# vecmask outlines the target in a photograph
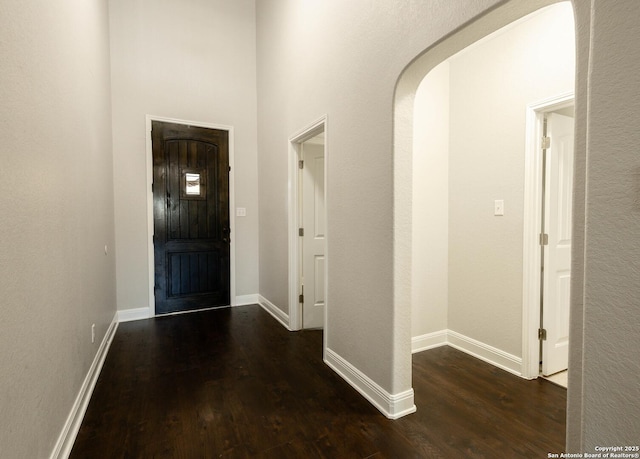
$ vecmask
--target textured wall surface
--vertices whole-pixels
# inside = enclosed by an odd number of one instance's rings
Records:
[[[401,317],[396,317],[394,308],[393,143],[393,102],[395,85],[400,74],[410,61],[431,44],[497,2],[494,1],[410,2],[329,1],[311,2],[265,0],[257,2],[259,174],[260,202],[260,293],[283,310],[288,312],[288,208],[288,138],[326,114],[327,182],[329,284],[327,338],[329,347],[389,392],[398,393],[411,388],[410,321],[410,302],[406,303]]]
[[[100,0],[23,1],[5,0],[0,7],[0,153],[0,225],[2,231],[0,243],[0,456],[8,458],[44,458],[50,455],[105,333],[115,314],[115,278],[108,27],[107,4]],[[96,323],[96,341],[91,343],[91,323]]]
[[[584,295],[583,414],[583,443],[586,451],[592,451],[595,446],[637,445],[640,440],[640,312],[640,129],[640,20],[640,3],[631,0],[616,2],[592,1],[592,22],[587,153],[586,233]]]
[[[236,295],[256,294],[258,290],[258,214],[257,203],[255,27],[254,2],[250,0],[232,1],[218,0],[214,1],[194,0],[188,2],[135,0],[131,1],[111,0],[109,4],[111,35],[113,126],[117,267],[118,310],[149,306],[149,287],[146,164],[146,136],[145,115],[151,115],[234,127],[235,143],[235,206],[247,208],[247,216],[235,219],[236,277]]]

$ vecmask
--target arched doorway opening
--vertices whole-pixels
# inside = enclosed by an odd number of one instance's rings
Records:
[[[497,184],[489,172],[494,167],[504,168],[502,162],[487,159],[484,140],[474,133],[465,138],[458,132],[454,138],[449,127],[438,121],[441,131],[430,134],[431,147],[450,149],[449,142],[456,142],[458,151],[475,149],[476,158],[467,164],[459,154],[455,160],[456,177],[453,187],[449,179],[451,171],[445,170],[448,180],[442,180],[443,169],[435,170],[433,175],[423,178],[418,185],[434,185],[448,194],[462,190],[476,197],[477,201],[472,206],[456,201],[454,210],[442,204],[452,202],[433,191],[416,196],[416,172],[422,165],[415,163],[416,119],[417,95],[422,81],[429,75],[439,80],[440,87],[431,94],[442,94],[444,82],[453,84],[450,73],[443,77],[441,64],[464,49],[507,26],[527,20],[529,14],[541,15],[552,2],[540,1],[524,5],[509,3],[489,13],[418,56],[403,72],[396,90],[394,125],[394,219],[395,241],[394,299],[397,305],[410,305],[414,317],[418,299],[437,298],[449,305],[450,280],[442,274],[450,271],[449,226],[450,221],[457,226],[456,239],[466,241],[468,246],[459,246],[454,250],[457,281],[464,278],[459,270],[474,264],[478,272],[501,276],[499,267],[505,268],[499,258],[488,260],[487,253],[480,249],[469,259],[470,248],[483,246],[490,253],[504,249],[498,244],[486,244],[487,233],[498,239],[513,236],[510,247],[519,254],[513,258],[507,254],[506,274],[518,279],[505,301],[509,306],[489,312],[475,306],[476,292],[483,289],[496,298],[505,296],[500,286],[488,285],[481,277],[466,285],[466,298],[457,298],[455,325],[448,322],[451,311],[431,310],[425,319],[427,327],[421,330],[412,320],[412,349],[447,344],[459,347],[516,374],[532,378],[522,369],[530,364],[525,359],[531,354],[526,348],[523,320],[523,247],[525,136],[526,109],[537,102],[573,90],[573,80],[568,87],[545,88],[546,94],[536,93],[526,95],[528,101],[515,108],[520,112],[522,127],[517,134],[523,139],[519,147],[519,157],[504,174],[512,179],[517,176],[517,191],[505,199],[494,187],[472,183],[471,177],[481,177],[485,183]],[[469,74],[459,73],[463,65],[456,64],[456,88],[445,87],[450,95],[447,102],[455,104],[459,114],[460,99],[467,98],[466,103],[478,109],[474,119],[491,118],[501,103],[492,104],[473,97],[474,92],[460,93],[460,81],[468,80]],[[422,269],[422,273],[441,274],[432,277],[432,284],[441,290],[434,294],[416,293],[416,269]],[[426,266],[418,267],[421,255],[415,255],[426,240],[434,251]],[[416,205],[423,205],[427,222],[421,224],[432,232],[427,235],[416,228]],[[508,148],[500,137],[500,130],[495,129],[489,136],[493,145],[487,149]],[[514,81],[505,77],[496,87],[503,90]],[[499,77],[505,75],[497,70],[500,63],[480,63],[494,69]],[[451,161],[448,150],[439,160],[448,167]],[[487,219],[483,224],[472,225],[485,210]],[[509,221],[512,226],[507,232],[504,224],[515,212],[518,217]],[[570,11],[573,20],[570,3],[564,2],[556,7]],[[484,191],[494,197],[485,203]],[[501,336],[492,335],[496,329],[506,332]],[[575,75],[575,60],[570,65],[570,72]],[[440,234],[445,242],[433,241]],[[575,31],[571,27],[570,37],[575,40]],[[478,164],[484,164],[488,170],[479,169]],[[435,158],[431,157],[429,167],[433,167]],[[458,306],[466,302],[467,311]],[[416,343],[415,337],[421,337],[424,341]],[[440,266],[434,265],[433,260],[438,258]],[[486,209],[479,210],[487,202]],[[460,293],[456,285],[456,296]]]

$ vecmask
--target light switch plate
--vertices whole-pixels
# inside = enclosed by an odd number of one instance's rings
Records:
[[[494,216],[504,216],[504,200],[495,200],[494,203]]]
[[[246,215],[246,208],[244,208],[238,207],[236,210],[236,216],[241,217],[245,217]]]

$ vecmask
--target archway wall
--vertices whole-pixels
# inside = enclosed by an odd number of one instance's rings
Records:
[[[568,1],[539,10],[485,38],[447,60],[429,72],[418,88],[414,104],[413,161],[413,241],[412,246],[413,284],[412,319],[413,340],[419,344],[433,333],[444,338],[450,332],[457,345],[462,345],[469,340],[509,355],[511,370],[521,373],[523,292],[523,233],[525,217],[526,135],[526,107],[530,104],[575,91],[575,36],[573,10]],[[493,216],[494,199],[503,199],[506,210],[503,217]]]
[[[394,180],[396,290],[398,305],[408,301],[412,306],[412,336],[419,341],[441,331],[441,327],[500,351],[513,358],[512,371],[518,371],[517,361],[522,355],[522,258],[525,109],[528,103],[573,90],[573,49],[567,49],[572,40],[563,36],[562,29],[567,18],[566,11],[543,12],[487,40],[486,35],[518,20],[529,13],[556,2],[510,3],[496,9],[429,49],[410,64],[398,82],[395,117]],[[424,92],[423,77],[432,78],[431,70],[446,60],[449,68],[448,78],[451,94],[443,111],[451,110],[449,128],[451,133],[446,146],[451,180],[438,186],[451,192],[447,214],[449,226],[443,239],[443,228],[434,228],[431,211],[439,203],[431,197],[430,209],[418,208],[426,202],[424,195],[434,182],[443,180],[441,171],[427,171],[425,157],[439,133],[424,133],[434,125],[416,126],[417,113],[427,111],[423,99],[415,100],[416,91]],[[505,217],[499,220],[492,216],[490,199],[505,198],[508,209]],[[479,40],[483,42],[471,51],[466,50],[451,60],[447,59]],[[448,274],[435,276],[428,269],[434,264]],[[557,64],[550,76],[540,69]],[[495,133],[495,125],[500,119],[504,130]],[[551,42],[557,36],[563,44],[556,48]],[[441,252],[441,245],[452,244],[444,256]],[[411,286],[407,271],[411,271],[415,284]],[[406,299],[406,290],[412,291],[412,300]],[[539,57],[546,52],[548,56],[547,63]],[[545,34],[533,40],[530,35]],[[432,231],[428,241],[423,238]]]
[[[640,96],[637,91],[640,68],[640,26],[636,20],[640,15],[640,4],[631,0],[614,3],[596,0],[589,2],[573,2],[577,30],[576,57],[576,131],[572,268],[571,333],[567,419],[567,452],[594,452],[594,448],[605,443],[619,445],[633,443],[637,433],[629,419],[637,419],[640,406],[640,388],[637,384],[640,365],[637,359],[640,345],[633,335],[640,328],[638,274],[640,270],[640,219],[638,215],[637,172],[640,168],[638,119]],[[488,14],[457,35],[428,50],[411,65],[399,80],[396,95],[394,167],[394,201],[396,249],[394,253],[396,306],[410,300],[405,293],[409,290],[411,257],[410,228],[410,185],[401,179],[410,176],[411,164],[409,152],[411,144],[407,119],[412,109],[412,96],[421,77],[448,54],[458,50],[457,40],[490,23],[489,32],[501,26],[510,9],[518,17],[527,14],[521,8],[538,8],[545,5],[535,2],[513,2]]]
[[[415,96],[413,125],[412,186],[412,309],[411,313],[412,351],[433,345],[434,336],[446,337],[448,326],[449,294],[449,214],[451,195],[449,191],[450,175],[450,140],[451,136],[450,83],[451,77],[449,61],[444,61],[428,73],[419,86]]]
[[[429,69],[470,42],[544,4],[520,0],[503,4],[490,0],[434,2],[370,2],[267,0],[257,2],[258,94],[260,229],[260,293],[286,313],[288,309],[287,234],[288,199],[287,164],[288,138],[326,113],[327,117],[328,184],[329,282],[327,347],[390,395],[411,389],[410,316],[411,211],[410,184],[397,183],[397,178],[410,175],[410,153],[412,129],[401,122],[411,108],[410,96]],[[575,220],[568,429],[568,444],[573,451],[599,444],[625,444],[638,439],[634,421],[640,411],[637,380],[640,349],[637,332],[640,327],[638,276],[640,259],[637,176],[640,166],[639,93],[640,57],[639,2],[633,0],[574,2],[577,26],[576,149]],[[394,87],[405,66],[417,56],[426,61],[422,72],[407,71]],[[450,35],[458,49],[436,49]],[[451,34],[469,22],[463,34],[465,40]],[[436,53],[420,54],[427,48]]]
[[[405,66],[425,48],[497,3],[491,0],[425,3],[421,2],[365,2],[280,0],[257,2],[259,192],[260,208],[260,295],[288,315],[288,295],[288,138],[326,114],[328,256],[327,349],[389,394],[394,395],[411,389],[410,311],[408,302],[399,308],[394,308],[393,259],[393,104],[396,81]]]

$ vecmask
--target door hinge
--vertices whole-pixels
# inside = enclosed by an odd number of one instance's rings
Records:
[[[299,169],[303,169],[304,165],[304,161],[303,160],[299,160],[298,163],[298,165]]]
[[[541,233],[540,236],[540,240],[539,238],[540,245],[544,246],[548,245],[548,234],[545,233]]]
[[[154,183],[152,183],[151,188],[152,194],[154,191]]]
[[[546,136],[542,138],[542,149],[549,149],[551,145],[551,138],[547,136]]]
[[[300,237],[304,237],[304,228],[299,228],[299,235]]]
[[[547,330],[542,328],[541,328],[539,329],[538,330],[538,339],[541,340],[547,340]]]
[[[304,296],[305,295],[301,294],[299,296],[299,303],[304,303]]]

